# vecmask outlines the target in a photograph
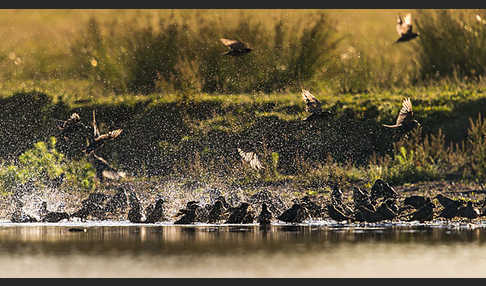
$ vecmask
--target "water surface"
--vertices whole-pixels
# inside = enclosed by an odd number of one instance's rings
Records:
[[[127,223],[29,224],[4,223],[0,223],[0,277],[486,277],[486,227],[455,227],[412,225],[380,225],[372,227],[346,226],[325,224],[297,225],[273,225],[267,228],[261,228],[257,225],[193,226],[175,226],[171,224],[135,225]],[[67,229],[74,227],[85,227],[87,232],[71,232]]]

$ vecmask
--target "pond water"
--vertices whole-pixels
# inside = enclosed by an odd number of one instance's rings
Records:
[[[171,224],[137,225],[121,222],[46,224],[19,224],[0,222],[0,277],[486,277],[486,227],[430,225],[379,225],[363,227],[356,225],[309,224],[305,225],[273,225],[267,228],[261,228],[257,225],[222,225],[175,226]],[[68,230],[74,227],[86,228],[86,232],[72,232]]]

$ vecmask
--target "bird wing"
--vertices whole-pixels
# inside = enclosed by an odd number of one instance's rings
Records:
[[[405,34],[410,33],[412,30],[411,14],[410,13],[405,16],[406,17],[397,16],[397,23],[396,28],[399,35],[401,36]]]
[[[92,123],[93,131],[93,137],[96,138],[100,136],[100,133],[96,124],[95,115],[95,110],[93,110],[93,119]]]
[[[123,129],[116,129],[118,130],[114,130],[102,135],[100,135],[94,139],[96,140],[94,141],[102,141],[110,139],[114,139],[116,138],[122,133]]]
[[[321,102],[308,91],[309,90],[302,89],[302,96],[305,103],[306,104],[305,109],[308,112],[314,113],[318,113],[322,111],[321,108]]]
[[[245,152],[239,148],[238,147],[238,151],[243,161],[249,163],[252,168],[256,170],[262,169],[263,167],[257,156],[254,152]]]
[[[220,41],[227,47],[234,50],[241,50],[245,48],[247,48],[246,47],[245,43],[235,40],[233,40],[221,38]]]
[[[410,98],[405,98],[402,103],[402,107],[397,118],[396,125],[401,126],[402,123],[407,120],[411,119],[412,116],[413,118],[412,104]]]

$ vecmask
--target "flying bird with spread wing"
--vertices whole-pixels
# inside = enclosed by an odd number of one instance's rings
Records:
[[[417,37],[419,35],[418,34],[412,31],[412,17],[410,13],[409,13],[404,17],[403,17],[399,15],[397,17],[397,22],[396,29],[400,37],[401,38],[397,39],[395,43],[406,42],[411,40]]]
[[[104,181],[105,179],[114,180],[118,180],[126,177],[126,173],[122,171],[119,171],[114,168],[103,158],[97,155],[93,152],[91,152],[88,156],[89,161],[92,163],[96,171],[96,176],[100,181]]]
[[[247,163],[251,166],[250,167],[258,171],[264,168],[257,156],[254,152],[246,152],[239,148],[237,150],[241,157],[243,162]]]
[[[88,138],[88,145],[84,153],[89,154],[104,145],[104,143],[108,141],[108,140],[112,140],[116,138],[121,134],[123,130],[121,129],[114,130],[109,132],[105,134],[100,134],[100,132],[97,126],[95,116],[95,112],[93,109],[93,119],[92,123],[93,133],[93,137]]]
[[[305,105],[305,111],[310,113],[312,114],[302,120],[307,121],[313,121],[318,119],[322,119],[325,115],[326,116],[330,114],[327,110],[325,113],[322,110],[322,103],[313,95],[307,90],[306,89],[302,89],[302,97],[304,101]]]
[[[224,39],[226,38],[221,38],[220,40],[228,49],[229,47],[229,51],[226,52],[222,55],[240,56],[248,53],[252,51],[252,49],[248,47],[249,46],[245,43],[237,40]]]
[[[413,115],[412,104],[410,98],[405,98],[402,103],[402,107],[399,113],[395,124],[393,125],[389,125],[383,124],[383,126],[390,128],[399,128],[406,132],[410,131],[417,126],[420,126],[420,123],[414,119],[413,120]]]

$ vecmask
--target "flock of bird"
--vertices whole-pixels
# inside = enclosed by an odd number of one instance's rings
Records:
[[[333,186],[330,200],[323,205],[308,196],[295,200],[290,208],[283,210],[284,205],[278,196],[272,196],[266,189],[250,197],[250,202],[241,201],[237,206],[229,205],[224,196],[220,196],[212,203],[202,205],[197,201],[191,201],[174,216],[178,219],[173,224],[210,223],[245,224],[257,222],[261,225],[267,225],[276,220],[288,223],[300,223],[308,219],[318,219],[326,216],[338,222],[344,221],[375,222],[398,219],[424,222],[439,217],[450,219],[457,217],[472,219],[486,215],[486,199],[482,204],[481,211],[469,201],[451,199],[439,194],[435,198],[443,207],[438,216],[434,215],[435,205],[431,198],[422,196],[411,196],[404,199],[401,207],[398,206],[400,195],[384,181],[377,180],[369,192],[356,187],[352,189],[352,206],[348,205],[343,198],[343,194],[337,185]],[[132,223],[153,223],[167,219],[164,209],[165,199],[159,198],[155,203],[146,208],[144,216],[142,212],[142,206],[134,191],[120,185],[118,192],[112,196],[101,193],[94,193],[81,202],[81,207],[71,214],[64,212],[48,212],[47,203],[43,202],[39,211],[39,220],[21,212],[22,204],[18,200],[16,209],[10,218],[14,222],[32,222],[36,221],[55,222],[76,217],[85,220],[89,218],[104,220],[110,214],[116,214],[128,209],[127,218]],[[116,170],[95,152],[108,141],[118,138],[123,130],[117,129],[101,135],[96,123],[94,110],[91,127],[82,123],[79,114],[74,113],[65,121],[59,120],[58,128],[60,132],[59,136],[63,144],[71,144],[73,135],[88,134],[86,138],[88,143],[83,152],[93,164],[98,179],[118,179],[124,177],[125,173]],[[411,98],[405,98],[395,123],[391,125],[382,125],[389,128],[399,128],[405,133],[420,125],[413,117]],[[305,104],[305,110],[312,114],[303,121],[314,121],[323,117],[321,102],[307,90],[303,89],[301,94]],[[411,13],[403,17],[397,16],[397,31],[401,37],[395,43],[405,42],[416,38],[419,34],[412,32]],[[230,50],[222,55],[241,56],[252,51],[247,44],[236,40],[219,39]],[[249,163],[250,167],[257,170],[264,168],[254,152],[247,152],[237,148],[243,162]],[[260,207],[260,214],[254,213]]]
[[[486,198],[478,209],[472,202],[461,199],[453,199],[439,194],[432,199],[429,197],[414,195],[403,198],[388,184],[379,178],[369,190],[352,187],[352,201],[344,199],[342,190],[336,185],[332,187],[330,199],[324,201],[308,196],[298,199],[294,199],[291,208],[286,208],[278,194],[273,194],[267,190],[263,190],[253,195],[246,201],[237,201],[234,206],[228,202],[224,196],[220,195],[210,203],[202,204],[198,201],[190,201],[174,215],[176,225],[181,224],[207,223],[212,224],[250,224],[269,225],[275,222],[296,223],[301,223],[309,220],[330,219],[339,223],[346,222],[364,222],[373,223],[385,221],[414,221],[425,222],[440,218],[448,219],[459,218],[475,219],[482,216],[486,216]],[[42,202],[39,212],[39,219],[22,213],[18,207],[11,217],[11,222],[56,222],[78,218],[84,221],[88,219],[105,220],[114,215],[126,215],[126,219],[133,223],[157,223],[171,220],[165,208],[167,200],[161,196],[142,213],[143,208],[133,188],[128,185],[120,185],[117,192],[111,196],[99,192],[90,194],[87,199],[83,200],[79,209],[72,213],[48,211],[46,202]],[[437,200],[442,208],[437,208],[433,200]]]

